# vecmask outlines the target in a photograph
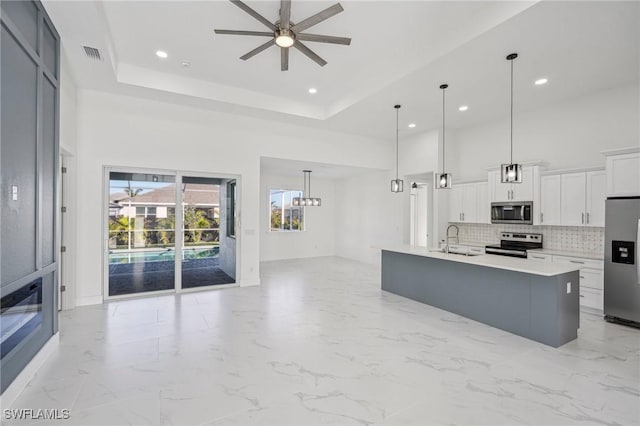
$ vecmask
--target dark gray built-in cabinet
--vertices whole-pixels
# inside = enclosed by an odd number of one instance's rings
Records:
[[[1,37],[1,82],[0,99],[1,131],[0,168],[1,176],[0,254],[1,338],[0,343],[1,389],[2,393],[57,330],[57,270],[58,248],[56,240],[59,107],[59,36],[41,4],[33,1],[2,1],[0,5]]]

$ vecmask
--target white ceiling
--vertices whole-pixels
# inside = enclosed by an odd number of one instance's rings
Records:
[[[321,163],[305,161],[291,160],[267,157],[261,157],[261,173],[271,175],[289,177],[299,177],[302,182],[303,176],[302,170],[312,170],[311,178],[341,179],[351,177],[374,171],[375,169]]]
[[[306,31],[353,38],[351,47],[308,42],[308,46],[329,62],[324,68],[292,50],[288,72],[279,71],[279,52],[273,47],[244,62],[237,58],[267,40],[258,37],[214,35],[213,28],[266,31],[261,24],[228,1],[150,1],[68,2],[46,0],[45,5],[63,39],[63,45],[79,87],[132,94],[245,115],[370,136],[390,141],[395,135],[394,103],[402,103],[401,120],[404,135],[437,127],[441,119],[440,82],[450,83],[447,95],[448,126],[459,127],[506,116],[508,109],[509,67],[504,57],[513,50],[521,55],[516,62],[516,111],[537,108],[615,86],[637,83],[640,77],[640,4],[636,2],[563,2],[341,1],[345,11]],[[292,0],[292,21],[300,20],[332,5],[334,1]],[[279,1],[246,1],[252,7],[272,21],[276,21]],[[81,45],[98,47],[106,59],[95,64],[83,56]],[[531,81],[542,76],[550,78],[546,86],[534,87]],[[154,55],[159,48],[168,52],[169,58],[163,61]],[[457,112],[458,105],[469,104],[467,113]],[[320,93],[309,96],[307,88],[314,86]],[[182,59],[192,62],[188,69],[180,65]],[[407,122],[418,123],[414,130],[406,129]]]

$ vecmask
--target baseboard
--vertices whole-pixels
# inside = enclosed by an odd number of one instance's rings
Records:
[[[59,333],[57,333],[52,336],[18,375],[0,396],[0,406],[4,408],[10,408],[15,401],[47,359],[59,346]]]
[[[258,278],[256,279],[254,279],[240,280],[240,284],[239,282],[240,287],[246,287],[255,286],[259,286],[260,284],[260,279]]]
[[[76,298],[76,306],[98,305],[103,303],[103,299],[102,296],[91,296],[87,297],[80,297]]]

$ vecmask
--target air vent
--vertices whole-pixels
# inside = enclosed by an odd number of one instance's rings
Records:
[[[87,46],[83,46],[84,51],[86,56],[91,59],[101,61],[102,59],[100,52],[97,48]]]

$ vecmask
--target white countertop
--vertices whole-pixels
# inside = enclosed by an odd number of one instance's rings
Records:
[[[604,261],[604,254],[600,254],[591,252],[568,251],[555,249],[529,249],[526,251],[533,253],[538,253],[545,254],[562,256],[575,257],[593,260],[597,260]]]
[[[519,258],[495,255],[487,254],[489,255],[468,256],[456,254],[448,254],[423,247],[418,247],[405,245],[389,247],[382,247],[383,250],[438,259],[448,260],[454,262],[471,264],[513,271],[544,276],[553,276],[579,270],[579,267],[563,264],[540,262]]]

